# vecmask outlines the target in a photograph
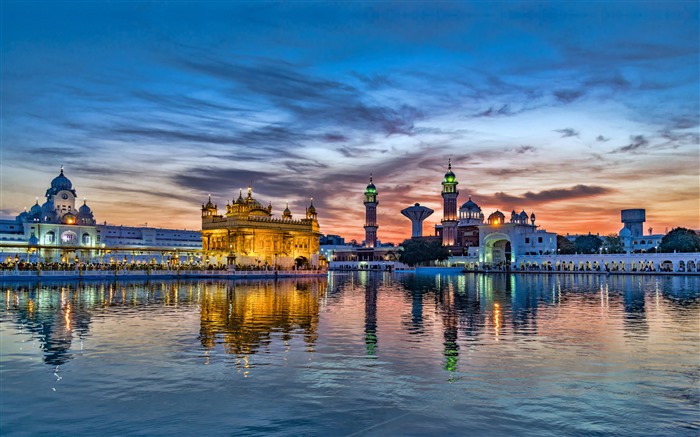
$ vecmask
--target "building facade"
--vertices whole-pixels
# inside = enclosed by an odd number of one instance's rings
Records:
[[[232,264],[246,267],[269,268],[319,267],[319,247],[320,229],[315,208],[312,201],[303,218],[294,220],[288,204],[280,218],[273,217],[271,204],[264,206],[253,197],[252,189],[250,185],[245,198],[240,191],[238,198],[227,204],[224,214],[219,214],[217,205],[213,204],[210,197],[206,204],[202,206],[202,248],[205,259],[211,262]]]
[[[156,262],[193,262],[201,250],[201,236],[200,231],[107,225],[97,223],[92,211],[84,198],[82,205],[76,207],[77,192],[61,167],[60,174],[52,180],[45,194],[45,201],[40,206],[38,197],[34,205],[20,214],[13,220],[0,220],[0,246],[2,262],[15,258],[30,262],[97,262],[107,263]]]

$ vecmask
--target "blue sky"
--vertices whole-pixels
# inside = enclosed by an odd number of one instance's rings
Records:
[[[647,224],[659,232],[677,225],[700,229],[699,26],[698,2],[547,2],[375,2],[196,2],[3,2],[1,6],[2,214],[12,217],[41,197],[61,166],[101,221],[120,224],[199,228],[199,207],[209,193],[221,207],[252,181],[256,197],[280,214],[287,200],[298,217],[313,196],[323,231],[362,240],[364,219],[362,192],[372,172],[379,192],[379,238],[396,242],[410,235],[410,224],[398,211],[418,201],[436,210],[425,229],[441,219],[440,183],[450,157],[459,182],[460,204],[471,194],[487,215],[497,209],[535,211],[541,226],[556,232],[614,232],[620,229],[619,209],[647,208]]]

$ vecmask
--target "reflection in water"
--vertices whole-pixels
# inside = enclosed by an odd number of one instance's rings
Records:
[[[270,347],[273,333],[280,333],[282,342],[289,342],[293,333],[301,333],[309,351],[312,350],[317,337],[319,310],[319,281],[299,279],[294,281],[283,281],[265,280],[242,283],[228,283],[215,289],[209,288],[205,289],[201,305],[201,321],[199,338],[206,351],[215,348],[217,344],[222,344],[226,353],[238,355],[254,354],[261,348]]]
[[[4,384],[0,402],[4,435],[91,435],[194,434],[205,429],[216,435],[230,433],[233,426],[241,435],[349,435],[371,430],[368,435],[463,433],[466,422],[475,435],[696,435],[698,430],[698,320],[700,316],[700,278],[581,275],[407,275],[367,272],[342,272],[323,278],[258,281],[73,282],[64,284],[3,284],[5,299],[0,301],[1,367]],[[45,421],[31,420],[38,410],[53,416]],[[61,376],[46,378],[59,365]]]
[[[363,284],[365,287],[365,338],[366,352],[368,356],[374,356],[376,352],[378,340],[377,333],[377,300],[378,282],[379,278],[375,275],[371,275],[367,272],[362,272],[363,278],[364,279]]]
[[[88,333],[91,318],[90,313],[86,310],[84,301],[67,286],[52,286],[37,288],[20,286],[13,290],[6,289],[6,309],[16,324],[24,328],[39,340],[44,362],[52,366],[58,366],[64,364],[73,357],[70,351],[72,345],[74,332],[81,339]]]

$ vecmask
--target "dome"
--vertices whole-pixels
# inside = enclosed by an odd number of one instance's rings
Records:
[[[468,211],[481,212],[481,208],[476,203],[472,201],[471,196],[469,196],[469,200],[463,204],[460,208],[460,211]]]
[[[504,214],[497,210],[495,212],[491,214],[488,218],[488,223],[491,224],[502,224],[505,222],[505,218]]]
[[[307,210],[309,214],[316,214],[316,209],[313,204],[313,200],[311,200],[311,203]]]
[[[61,172],[57,177],[52,180],[51,185],[51,190],[55,193],[65,190],[72,190],[72,182],[68,178],[64,176],[63,169],[61,167]]]
[[[29,213],[25,210],[16,217],[17,221],[21,222],[25,222],[30,221],[30,217]]]
[[[287,201],[286,207],[283,212],[283,217],[286,218],[291,218],[292,216],[290,208],[289,210],[289,205]]]
[[[626,237],[631,237],[632,235],[632,234],[631,230],[626,227],[625,227],[619,231],[619,237],[623,238]]]
[[[49,222],[57,220],[57,215],[55,209],[54,204],[52,200],[48,200],[42,205],[41,210],[41,222],[45,221]]]
[[[452,172],[451,167],[451,158],[448,162],[448,171],[445,175],[443,180],[443,184],[457,184],[456,177],[454,173]]]
[[[93,215],[92,214],[91,207],[87,206],[86,201],[83,202],[85,203],[81,206],[80,207],[78,211],[78,215],[83,216]]]
[[[522,212],[521,210],[520,217],[527,219],[528,216],[526,212],[523,210]]]
[[[375,186],[373,183],[373,178],[374,177],[370,176],[370,182],[367,186],[366,189],[365,194],[377,194],[377,191]]]
[[[211,195],[208,196],[208,201],[206,205],[204,207],[208,209],[214,209],[215,207],[214,205],[211,201]]]
[[[40,217],[42,214],[42,209],[40,205],[38,203],[38,199],[36,203],[36,204],[32,206],[29,212],[30,215],[33,216]]]

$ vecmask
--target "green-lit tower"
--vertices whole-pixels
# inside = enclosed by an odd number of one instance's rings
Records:
[[[376,209],[378,204],[377,197],[377,191],[375,186],[372,181],[372,174],[370,177],[370,182],[367,186],[365,192],[365,199],[364,204],[366,208],[365,238],[365,247],[375,247],[377,240],[377,230],[378,228],[376,214]]]
[[[451,158],[448,162],[448,172],[446,173],[442,182],[442,192],[444,211],[442,222],[443,227],[442,240],[443,246],[452,246],[456,243],[458,221],[457,212],[457,200],[459,192],[457,190],[458,183],[455,175],[451,169]]]

